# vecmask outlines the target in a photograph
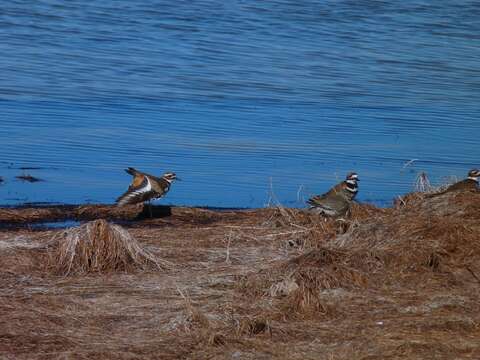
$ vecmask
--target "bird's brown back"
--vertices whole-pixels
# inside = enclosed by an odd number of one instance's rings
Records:
[[[448,187],[445,191],[446,192],[464,190],[471,190],[473,191],[478,190],[478,184],[475,180],[469,179],[465,179],[463,180],[458,182]]]
[[[145,175],[141,173],[136,173],[133,178],[130,186],[135,188],[141,185],[143,182],[145,178]]]

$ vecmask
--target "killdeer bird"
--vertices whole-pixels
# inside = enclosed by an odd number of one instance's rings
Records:
[[[468,177],[465,179],[455,183],[451,185],[445,190],[438,193],[432,194],[432,196],[438,195],[453,191],[478,191],[479,189],[478,185],[479,185],[480,169],[473,169],[468,172]]]
[[[124,170],[129,174],[133,176],[132,182],[127,191],[116,200],[118,206],[139,203],[159,198],[166,194],[169,190],[173,180],[181,180],[177,178],[175,173],[167,172],[161,177],[156,177],[139,171],[131,167]]]
[[[336,217],[345,215],[348,211],[353,200],[358,192],[358,183],[359,179],[357,173],[352,172],[352,173],[347,174],[346,178],[347,179],[333,187],[326,193],[312,197],[307,202],[310,206],[310,210],[320,214],[323,214],[327,216]]]

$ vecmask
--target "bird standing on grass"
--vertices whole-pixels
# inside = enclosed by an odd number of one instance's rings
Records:
[[[124,170],[129,174],[133,176],[132,182],[127,191],[116,200],[118,206],[121,206],[129,204],[134,204],[149,201],[160,198],[168,192],[173,181],[174,180],[181,180],[177,178],[175,173],[169,172],[165,173],[162,177],[153,176],[139,171],[131,167]],[[150,214],[151,212],[151,206],[150,208]]]
[[[307,202],[310,206],[310,210],[317,213],[332,217],[344,216],[350,208],[352,202],[358,192],[358,183],[359,179],[357,173],[352,172],[347,175],[345,180],[331,188],[327,193],[310,198]]]
[[[456,183],[455,183],[447,188],[446,191],[468,190],[478,190],[480,171],[479,169],[473,169],[468,172],[468,177],[465,179]]]
[[[473,169],[468,172],[468,175],[466,179],[462,180],[451,185],[444,190],[439,192],[427,195],[427,197],[433,197],[454,191],[479,191],[479,185],[480,169]]]

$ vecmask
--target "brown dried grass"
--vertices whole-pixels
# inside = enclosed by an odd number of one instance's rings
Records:
[[[359,271],[360,267],[365,267],[364,258],[339,250],[335,250],[324,248],[313,250],[292,259],[288,261],[282,266],[282,270],[287,277],[291,277],[302,286],[316,290],[330,289],[342,287],[346,288],[366,285],[367,280],[365,274]]]
[[[385,276],[390,281],[401,282],[406,281],[415,282],[422,286],[425,279],[444,281],[448,277],[450,282],[468,278],[472,279],[468,273],[480,271],[478,264],[480,260],[480,242],[478,241],[480,213],[480,194],[462,192],[444,194],[431,198],[427,198],[415,193],[410,196],[408,201],[382,217],[364,221],[361,225],[352,231],[333,240],[331,245],[351,251],[372,251],[382,258],[385,264]]]
[[[362,288],[368,285],[370,279],[376,271],[381,269],[383,265],[379,258],[368,252],[351,252],[344,250],[323,247],[312,249],[291,259],[256,273],[249,274],[242,278],[238,284],[238,289],[249,298],[269,297],[281,299],[277,309],[285,316],[321,316],[334,312],[323,300],[323,296],[326,291],[337,289],[349,290]]]
[[[281,268],[283,275],[283,279],[281,284],[293,280],[296,285],[293,289],[287,296],[281,307],[286,314],[316,314],[324,315],[332,311],[321,297],[324,290],[340,289],[356,289],[366,286],[368,281],[368,272],[370,265],[367,257],[336,250],[324,248],[322,249],[315,249],[286,262]],[[278,283],[273,285],[273,288],[278,287]]]
[[[352,230],[364,219],[382,215],[388,212],[388,210],[378,208],[372,205],[368,205],[352,203],[350,210],[345,218],[340,219],[336,219],[317,214],[303,209],[294,209],[288,208],[278,205],[272,208],[266,221],[263,222],[263,226],[272,229],[287,229],[287,231],[271,235],[276,236],[283,234],[288,235],[288,245],[305,251],[311,249],[323,247],[329,241],[340,235]]]
[[[148,211],[143,204],[138,204],[134,205],[120,207],[112,205],[83,205],[79,206],[71,205],[45,206],[10,208],[0,208],[0,224],[26,224],[38,222],[49,222],[65,220],[95,220],[100,218],[122,220],[129,221],[149,217]],[[153,206],[152,208],[154,217],[161,217],[170,215],[170,207],[166,206]]]
[[[62,220],[66,218],[70,215],[70,207],[59,206],[59,207],[31,208],[0,208],[0,224],[6,224],[29,223],[41,221],[49,221]]]
[[[5,325],[0,331],[0,354],[17,358],[33,358],[39,354],[45,358],[79,354],[85,358],[244,359],[324,359],[449,358],[480,359],[480,315],[478,298],[480,271],[479,234],[480,202],[477,195],[460,193],[423,199],[419,198],[397,208],[379,209],[367,205],[353,204],[349,218],[342,222],[331,221],[292,208],[220,212],[173,208],[171,217],[132,223],[129,231],[144,243],[162,248],[182,270],[168,273],[148,272],[130,274],[112,273],[105,276],[81,276],[61,278],[48,273],[31,278],[17,272],[15,261],[19,251],[11,234],[0,235],[6,246],[1,255],[11,258],[3,275],[6,291],[0,297],[0,318]],[[24,231],[13,234],[25,234],[22,257],[35,256],[39,250],[30,247],[35,243],[43,244],[52,234]],[[288,247],[289,240],[301,242],[301,246]]]
[[[305,246],[298,248],[303,254],[286,261],[247,275],[239,283],[238,289],[248,297],[278,297],[283,298],[278,308],[285,314],[325,314],[331,312],[323,300],[323,291],[331,289],[358,289],[362,288],[379,289],[387,284],[427,286],[455,285],[461,282],[480,283],[480,244],[478,240],[480,212],[480,204],[467,193],[456,193],[433,198],[414,195],[409,202],[398,208],[381,209],[368,205],[353,204],[349,219],[342,223],[318,218],[311,218],[304,214],[297,215],[290,209],[286,217],[290,226],[298,219],[297,227],[306,227],[310,230],[303,238]],[[309,237],[306,243],[305,236]]]
[[[54,250],[50,258],[49,264],[55,273],[63,275],[89,273],[93,272],[130,271],[139,269],[144,270],[152,268],[163,268],[170,267],[170,263],[159,259],[147,250],[143,249],[137,241],[129,233],[119,225],[111,224],[104,220],[96,220],[67,230],[54,236],[52,243]]]

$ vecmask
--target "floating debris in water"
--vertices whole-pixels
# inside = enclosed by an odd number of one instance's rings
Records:
[[[22,181],[31,182],[31,183],[36,182],[42,181],[44,180],[40,179],[28,174],[24,174],[22,175],[16,176],[16,178],[22,180]]]

